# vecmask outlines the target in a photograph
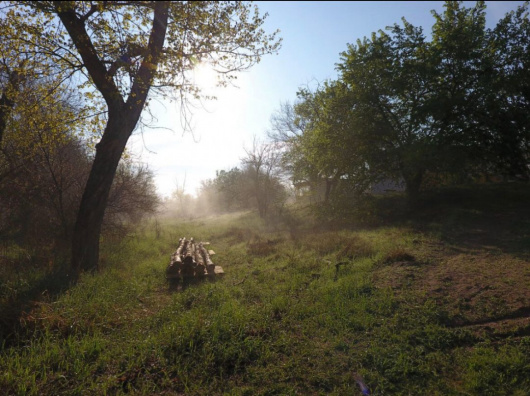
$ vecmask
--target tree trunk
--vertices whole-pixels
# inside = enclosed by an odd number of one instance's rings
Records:
[[[325,183],[326,183],[325,197],[324,202],[328,203],[331,197],[334,193],[340,179],[340,173],[336,171],[335,175],[330,178],[326,177]]]
[[[99,252],[99,238],[105,210],[113,180],[121,157],[128,139],[134,128],[135,123],[131,123],[130,116],[126,111],[120,110],[116,112],[109,112],[109,118],[103,137],[96,147],[96,154],[82,198],[74,230],[72,245],[72,259],[71,263],[75,282],[81,271],[93,271],[98,268]]]
[[[329,178],[326,177],[325,184],[325,191],[324,202],[327,203],[328,203],[330,198],[332,187],[333,181],[330,181]]]
[[[2,144],[3,136],[7,126],[7,121],[14,104],[9,98],[7,93],[5,91],[0,98],[0,147]]]
[[[0,147],[1,147],[4,134],[7,127],[7,121],[14,107],[15,103],[13,97],[19,91],[20,85],[22,79],[17,71],[13,71],[9,73],[9,77],[7,85],[1,95],[0,100]],[[20,65],[24,66],[25,62]]]
[[[409,204],[414,204],[418,199],[424,171],[422,170],[418,170],[411,174],[404,175],[405,185],[407,197]]]

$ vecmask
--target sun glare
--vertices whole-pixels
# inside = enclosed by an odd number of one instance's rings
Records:
[[[157,170],[157,186],[161,194],[169,196],[174,188],[175,177],[183,178],[187,174],[186,192],[192,194],[199,188],[201,180],[215,178],[215,170],[230,169],[237,165],[244,154],[244,142],[250,142],[253,134],[260,130],[262,124],[254,125],[249,106],[260,108],[259,96],[252,95],[253,90],[249,74],[242,73],[237,75],[237,84],[224,87],[217,87],[217,75],[210,65],[201,63],[191,70],[189,76],[192,83],[196,84],[205,96],[214,96],[216,100],[199,100],[194,102],[187,109],[192,133],[179,133],[182,124],[180,103],[175,102],[161,104],[158,112],[159,124],[169,127],[173,132],[164,133],[157,131],[149,136],[148,149],[153,153],[143,152],[144,158],[149,157],[148,161],[152,168]],[[144,136],[137,135],[137,146],[139,151],[144,145]]]
[[[195,67],[193,71],[194,81],[197,86],[206,94],[210,94],[214,93],[217,89],[218,78],[217,73],[209,64],[205,63],[200,63]]]

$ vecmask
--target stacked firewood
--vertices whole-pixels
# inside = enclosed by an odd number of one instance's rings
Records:
[[[208,250],[204,247],[209,243],[197,242],[193,239],[180,238],[176,251],[171,256],[170,263],[166,270],[166,277],[170,282],[175,283],[181,278],[185,280],[196,277],[199,278],[208,275],[213,275],[223,273],[222,269],[214,264],[211,257],[215,253],[211,250]]]

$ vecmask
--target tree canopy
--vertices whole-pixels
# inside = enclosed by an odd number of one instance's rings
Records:
[[[479,173],[497,173],[525,178],[530,178],[528,119],[530,108],[528,101],[528,44],[529,24],[527,4],[508,14],[492,29],[487,29],[485,22],[485,3],[478,1],[474,7],[464,7],[461,2],[446,2],[444,13],[433,12],[434,22],[430,41],[420,27],[415,27],[404,18],[401,24],[396,24],[347,46],[337,65],[338,81],[327,81],[314,91],[301,90],[298,95],[299,101],[292,108],[294,115],[284,111],[284,118],[302,120],[303,131],[291,137],[298,144],[291,144],[289,156],[305,166],[306,176],[317,175],[320,182],[327,184],[326,199],[340,184],[354,191],[365,191],[371,183],[388,179],[403,183],[410,199],[415,200],[426,178],[460,178]],[[301,179],[299,173],[294,172],[293,180]]]

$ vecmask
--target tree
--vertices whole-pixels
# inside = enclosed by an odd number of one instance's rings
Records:
[[[347,86],[350,92],[353,125],[353,129],[357,135],[362,156],[371,170],[373,174],[392,179],[403,179],[409,196],[412,200],[417,196],[424,173],[436,167],[438,163],[433,155],[436,151],[432,143],[434,132],[428,109],[431,105],[433,76],[431,56],[421,28],[414,27],[403,18],[403,27],[396,24],[390,30],[390,35],[382,31],[377,35],[373,33],[371,39],[358,40],[356,46],[350,44],[347,51],[342,53],[341,62],[337,67],[341,74],[341,79]]]
[[[245,184],[247,195],[254,198],[256,202],[258,211],[260,217],[264,218],[268,215],[271,205],[283,202],[285,193],[285,189],[281,183],[279,176],[280,168],[280,155],[273,144],[261,144],[258,140],[254,139],[252,148],[246,150],[246,156],[242,160],[246,182]]]
[[[488,50],[492,57],[492,66],[490,78],[487,82],[489,88],[487,97],[483,104],[483,116],[479,121],[489,130],[493,129],[496,133],[489,133],[488,159],[505,175],[522,177],[526,180],[530,179],[530,35],[530,21],[528,17],[528,2],[505,16],[496,26],[491,33]]]
[[[343,83],[336,81],[326,81],[318,86],[314,91],[308,88],[302,88],[297,92],[298,100],[294,105],[288,104],[282,104],[280,108],[271,118],[272,129],[268,133],[281,157],[281,166],[290,177],[291,181],[296,188],[303,191],[309,188],[311,195],[318,194],[321,186],[325,184],[324,201],[328,201],[330,196],[338,186],[340,181],[353,181],[353,176],[356,175],[356,182],[359,187],[362,183],[359,171],[362,167],[357,161],[355,135],[351,130],[352,122],[347,118],[352,114],[349,108],[350,102],[348,97],[349,93]]]
[[[324,196],[324,202],[328,201],[338,188],[345,188],[359,192],[363,191],[371,180],[368,176],[376,174],[372,172],[368,173],[367,160],[363,153],[363,149],[356,117],[354,98],[350,89],[341,81],[328,81],[313,93],[308,90],[300,90],[298,94],[301,101],[296,107],[296,112],[306,120],[305,134],[301,140],[306,159],[310,165],[308,168],[310,177],[317,183],[325,185]]]
[[[239,167],[235,167],[229,170],[224,170],[216,171],[216,177],[213,181],[213,185],[215,188],[217,195],[217,201],[220,208],[224,211],[247,209],[249,208],[248,198],[245,189],[244,172]]]
[[[479,2],[472,8],[463,7],[461,2],[446,2],[443,14],[434,13],[435,21],[432,30],[432,42],[427,42],[421,28],[415,28],[403,18],[403,26],[395,25],[388,29],[390,34],[383,32],[349,46],[338,65],[341,77],[351,94],[352,129],[358,136],[363,157],[371,170],[386,177],[403,179],[410,200],[417,198],[425,174],[469,175],[475,170],[490,170],[505,167],[527,174],[528,133],[527,124],[528,105],[524,98],[524,85],[513,84],[513,77],[526,82],[528,73],[523,65],[529,62],[524,38],[528,36],[528,19],[523,7],[516,13],[506,17],[493,32],[485,28],[485,3]]]
[[[293,183],[305,180],[307,173],[307,164],[303,155],[301,142],[307,127],[309,120],[304,117],[297,109],[301,104],[301,100],[297,103],[293,104],[286,102],[280,104],[280,108],[271,116],[270,121],[271,127],[267,132],[268,137],[274,144],[281,156],[281,165],[285,172],[289,174]]]
[[[435,21],[432,30],[432,41],[429,46],[433,64],[433,87],[432,104],[428,109],[433,121],[432,125],[438,149],[443,152],[443,160],[452,172],[469,172],[471,168],[486,166],[491,137],[497,132],[490,126],[492,116],[485,111],[484,104],[492,91],[493,73],[493,59],[489,50],[490,33],[485,26],[486,20],[485,3],[479,0],[474,7],[467,8],[458,2],[445,2],[443,14],[434,13]]]
[[[154,175],[145,164],[135,162],[130,159],[126,160],[122,159],[116,173],[111,190],[103,224],[104,228],[118,230],[126,229],[126,226],[136,225],[147,216],[154,214],[157,210],[160,202],[159,198],[156,192],[156,188],[154,180]]]
[[[311,91],[307,88],[301,90],[297,93],[298,99],[295,104],[285,103],[281,104],[279,109],[271,116],[271,128],[268,132],[269,139],[273,142],[274,146],[280,157],[280,164],[284,173],[288,175],[292,184],[298,192],[306,190],[308,187],[312,195],[318,187],[321,176],[316,166],[311,160],[307,143],[308,135],[310,135],[310,127],[319,113],[319,105],[313,100]]]
[[[39,111],[36,107],[35,97],[39,96],[42,104],[46,107],[46,102],[49,98],[53,104],[57,98],[57,91],[65,92],[61,77],[48,72],[52,67],[47,68],[44,57],[32,54],[23,40],[16,41],[4,39],[0,42],[0,148],[3,142],[6,130],[13,112],[18,106],[17,113]],[[0,18],[0,36],[5,38],[14,32],[9,20]]]
[[[277,51],[279,44],[274,34],[268,35],[260,28],[265,19],[248,3],[232,2],[45,2],[15,2],[6,15],[13,20],[13,31],[5,38],[16,42],[21,38],[30,43],[35,52],[46,54],[50,61],[73,74],[79,72],[86,77],[83,88],[94,98],[102,100],[106,108],[106,125],[100,141],[96,146],[96,152],[78,213],[72,244],[72,267],[76,280],[80,270],[96,270],[99,256],[99,238],[105,210],[115,173],[129,137],[135,128],[148,101],[150,90],[184,100],[188,95],[197,96],[200,92],[192,83],[188,72],[198,63],[208,61],[228,80],[233,77],[233,72],[248,68],[260,60],[262,55]]]
[[[79,117],[79,104],[76,96],[64,86],[57,90],[54,83],[32,82],[26,79],[17,95],[17,100],[6,125],[4,143],[0,150],[0,239],[9,240],[26,249],[51,263],[69,254],[69,242],[72,235],[78,207],[90,169],[92,153],[80,136],[84,124]],[[123,230],[125,224],[134,224],[155,210],[158,202],[152,174],[147,168],[134,162],[130,156],[122,159],[113,182],[103,225],[104,232]],[[40,94],[51,89],[55,92],[43,100]]]
[[[245,172],[238,167],[227,170],[220,170],[216,171],[216,178],[202,181],[197,202],[197,207],[200,213],[230,212],[240,210],[247,210],[252,208],[251,195],[249,192],[249,180]]]

